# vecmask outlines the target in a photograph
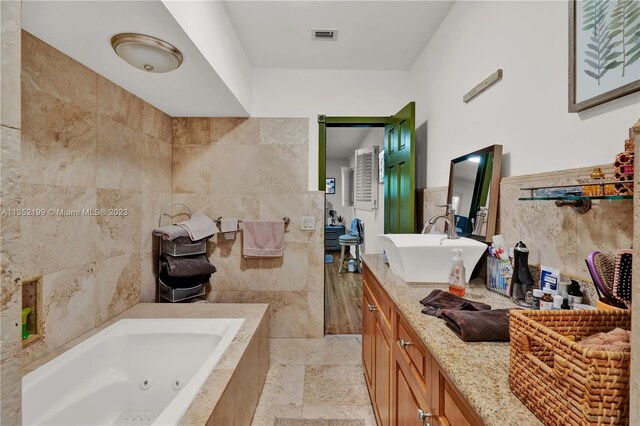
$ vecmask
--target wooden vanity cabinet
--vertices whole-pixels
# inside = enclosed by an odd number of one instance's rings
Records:
[[[390,318],[392,304],[386,293],[381,293],[382,288],[374,286],[375,280],[369,272],[365,271],[363,275],[363,306],[362,323],[363,363],[367,383],[375,414],[378,420],[378,424],[383,426],[392,425],[390,401],[391,385],[391,356],[392,346]]]
[[[461,396],[423,343],[417,336],[376,279],[365,265],[363,273],[362,358],[365,377],[378,425],[418,426],[431,425],[452,426],[483,425],[482,421]]]

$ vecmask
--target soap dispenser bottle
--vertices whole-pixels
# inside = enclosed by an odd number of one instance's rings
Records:
[[[462,249],[454,249],[452,258],[451,269],[449,280],[449,292],[458,296],[463,297],[465,296],[465,285],[466,273],[465,268],[463,262],[462,253]]]

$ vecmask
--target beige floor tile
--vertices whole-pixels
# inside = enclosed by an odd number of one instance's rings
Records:
[[[365,426],[376,426],[375,416],[371,405],[355,406],[316,406],[304,405],[302,412],[302,418],[307,419],[363,419],[365,422]]]
[[[271,365],[305,365],[305,358],[307,343],[307,339],[303,338],[274,338],[270,340],[270,361]]]
[[[264,405],[302,405],[305,373],[305,367],[301,365],[272,365],[268,372],[267,377],[259,404]]]
[[[285,418],[294,418],[298,419],[301,418],[302,406],[298,405],[271,406],[259,404],[254,415],[252,426],[273,426],[276,417]]]
[[[369,398],[364,379],[362,367],[360,366],[341,365],[335,366],[317,366],[307,365],[305,369],[304,392],[304,405],[315,405],[360,406],[369,404]]]
[[[327,336],[323,338],[315,339],[308,339],[306,354],[306,365],[361,365],[361,337],[356,335],[345,335],[343,336]]]

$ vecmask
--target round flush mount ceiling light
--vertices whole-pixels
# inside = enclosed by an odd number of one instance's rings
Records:
[[[133,33],[121,33],[111,37],[111,45],[118,56],[131,65],[142,70],[153,73],[165,73],[177,69],[181,64],[183,60],[183,56],[181,52],[172,45],[164,41],[154,37],[146,35]]]

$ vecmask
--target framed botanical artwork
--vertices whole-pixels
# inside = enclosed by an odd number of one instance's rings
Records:
[[[326,178],[326,186],[325,193],[328,194],[335,194],[336,189],[335,184],[335,178]]]
[[[569,0],[569,112],[579,112],[640,90],[640,0]]]

